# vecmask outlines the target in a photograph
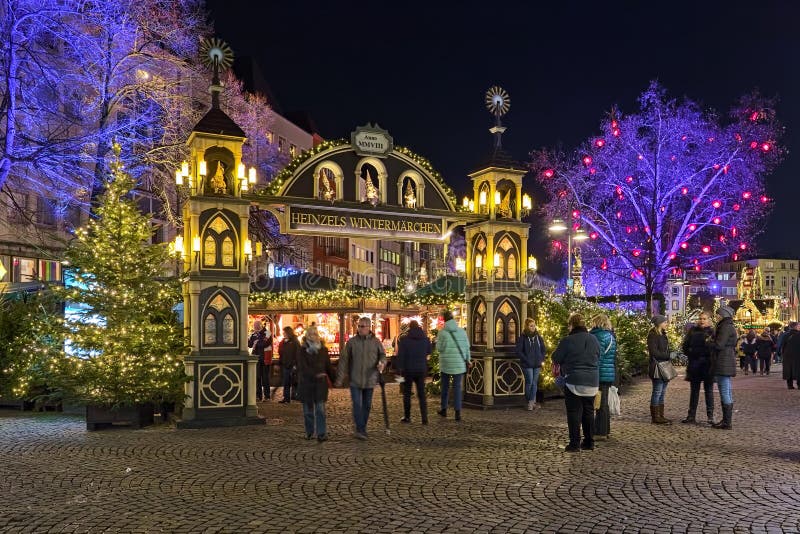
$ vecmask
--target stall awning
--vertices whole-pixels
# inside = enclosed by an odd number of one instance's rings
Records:
[[[269,292],[276,293],[299,290],[312,291],[324,291],[335,290],[337,287],[337,281],[331,278],[311,273],[304,272],[283,277],[272,278],[262,277],[251,283],[251,292]]]
[[[452,275],[446,275],[425,286],[419,287],[413,294],[418,296],[437,295],[443,295],[451,293],[462,294],[465,289],[466,282],[464,277]]]

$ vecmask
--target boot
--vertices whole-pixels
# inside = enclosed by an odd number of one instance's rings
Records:
[[[664,404],[655,407],[656,409],[656,424],[672,425],[672,421],[664,417]]]
[[[441,409],[443,410],[436,411],[438,412],[436,413],[442,417],[447,417],[447,411],[446,409]]]
[[[455,410],[455,421],[461,421],[461,411],[459,410]]]
[[[657,406],[653,405],[650,406],[651,423],[654,424],[658,424],[657,417]]]
[[[733,404],[722,404],[723,420],[713,425],[714,428],[721,429],[732,429],[732,422]]]
[[[711,409],[707,409],[707,421],[709,425],[713,425],[714,423],[714,417],[713,419],[714,413],[713,408],[709,408]]]
[[[695,412],[690,410],[687,415],[686,419],[681,420],[681,423],[688,424],[692,424],[696,423],[695,414]]]

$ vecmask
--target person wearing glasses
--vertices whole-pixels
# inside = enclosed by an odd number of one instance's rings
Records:
[[[360,440],[367,440],[367,424],[371,407],[374,388],[377,383],[379,373],[383,373],[386,363],[386,355],[382,344],[370,330],[371,324],[369,318],[361,317],[357,324],[357,335],[349,339],[339,359],[336,384],[340,387],[344,384],[345,377],[349,377],[349,381],[355,430],[354,437]]]

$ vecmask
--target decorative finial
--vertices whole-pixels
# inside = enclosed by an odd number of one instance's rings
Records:
[[[228,68],[232,65],[234,57],[233,51],[227,43],[216,37],[203,39],[200,46],[201,60],[205,66],[211,69],[213,73],[212,84],[208,89],[212,94],[212,108],[219,109],[219,94],[223,89],[219,79],[220,71]]]
[[[507,92],[502,88],[498,86],[493,86],[486,91],[485,99],[486,107],[495,118],[495,125],[489,130],[495,137],[495,151],[501,150],[501,137],[506,128],[502,126],[500,118],[510,110],[510,98]]]

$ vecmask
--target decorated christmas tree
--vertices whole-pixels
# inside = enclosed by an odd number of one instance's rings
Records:
[[[174,309],[181,298],[179,280],[163,276],[170,257],[165,244],[149,244],[153,229],[147,216],[141,213],[131,195],[135,183],[123,170],[119,159],[120,147],[115,143],[110,181],[87,226],[78,230],[65,253],[65,286],[54,290],[65,304],[67,311],[63,316],[42,315],[37,318],[37,335],[30,346],[32,362],[46,363],[32,367],[46,369],[48,384],[61,390],[65,396],[91,403],[115,405],[128,405],[182,401],[185,378],[183,360],[188,347]]]

